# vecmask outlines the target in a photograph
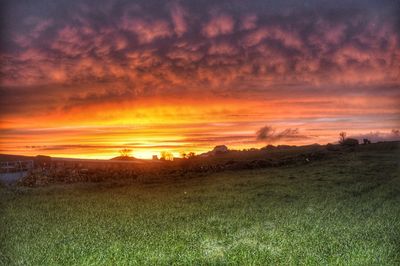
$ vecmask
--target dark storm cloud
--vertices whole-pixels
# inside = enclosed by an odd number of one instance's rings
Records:
[[[330,85],[332,93],[346,93],[348,88],[366,84],[375,86],[372,94],[377,92],[383,86],[399,87],[400,48],[399,35],[399,1],[202,1],[45,1],[3,1],[2,6],[1,74],[2,78],[2,94],[9,105],[16,105],[21,98],[33,99],[28,105],[39,105],[40,99],[51,86],[50,98],[64,103],[67,109],[71,106],[90,104],[101,104],[105,99],[115,100],[146,95],[167,94],[171,95],[192,94],[204,91],[239,98],[254,94],[269,94],[269,89],[281,84],[297,83],[299,96],[315,93],[315,88]],[[12,90],[17,86],[36,89],[18,90],[19,96],[14,98]],[[281,86],[278,93],[284,94],[292,90],[291,86]],[[79,86],[81,90],[67,89],[68,93],[58,91],[65,86],[74,87]],[[105,82],[118,84],[107,91],[102,87]]]
[[[256,133],[256,137],[257,141],[275,142],[276,141],[283,140],[304,139],[308,138],[307,136],[300,134],[299,130],[296,127],[295,129],[289,128],[279,131],[272,127],[267,125],[259,129]]]

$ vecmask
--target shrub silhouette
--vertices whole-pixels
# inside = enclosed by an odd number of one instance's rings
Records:
[[[359,141],[357,139],[351,138],[346,138],[341,144],[341,145],[350,147],[354,147],[359,145]]]
[[[364,145],[371,144],[371,141],[368,139],[364,138],[363,141],[363,143]]]
[[[124,148],[125,149],[121,149],[119,152],[122,158],[123,157],[130,157],[131,153],[132,153],[132,149]]]
[[[174,160],[174,157],[172,153],[167,151],[162,151],[161,154],[161,158],[159,159],[163,160],[172,161]]]
[[[340,132],[339,135],[339,144],[343,144],[346,139],[346,134],[347,136],[346,132]]]

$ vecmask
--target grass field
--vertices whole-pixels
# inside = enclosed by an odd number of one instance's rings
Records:
[[[0,264],[7,265],[116,265],[224,264],[255,265],[266,264],[295,265],[299,264],[316,265],[400,265],[400,188],[399,155],[397,150],[347,152],[335,158],[299,165],[232,172],[226,171],[172,183],[138,184],[101,183],[91,184],[57,185],[38,188],[13,187],[0,189]]]

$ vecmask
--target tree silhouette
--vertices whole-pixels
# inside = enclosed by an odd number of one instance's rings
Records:
[[[194,158],[196,154],[193,152],[189,152],[186,156],[186,158],[191,159],[189,158]]]
[[[161,154],[161,160],[164,160],[173,161],[174,157],[172,153],[167,151],[162,151]]]
[[[195,153],[193,152],[186,152],[188,153],[184,152],[181,152],[180,154],[182,158],[187,159],[189,159],[195,157]]]
[[[132,153],[132,149],[124,148],[125,149],[121,149],[119,152],[122,157],[130,157],[131,153]]]
[[[339,143],[342,144],[343,144],[346,138],[346,134],[347,136],[346,132],[340,132],[339,137]]]

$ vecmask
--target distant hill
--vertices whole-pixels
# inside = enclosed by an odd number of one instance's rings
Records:
[[[116,161],[142,161],[144,160],[140,159],[130,156],[119,156],[115,157],[109,160]]]

